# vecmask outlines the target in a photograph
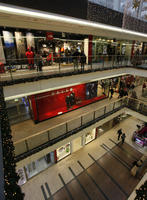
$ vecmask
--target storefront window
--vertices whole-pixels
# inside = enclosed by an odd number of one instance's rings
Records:
[[[58,161],[69,155],[71,152],[71,150],[70,143],[67,144],[63,146],[62,146],[56,150],[57,156],[57,161]]]
[[[96,135],[96,129],[93,129],[91,132],[86,134],[85,137],[85,144],[87,144],[95,139]]]
[[[110,83],[109,79],[104,80],[98,81],[98,91],[97,95],[98,97],[104,95],[108,96],[109,88],[109,81]]]
[[[104,89],[104,93],[100,93],[100,95],[98,95],[98,81],[78,85],[60,89],[34,95],[30,96],[29,98],[33,116],[34,121],[37,123],[45,119],[62,114],[71,110],[73,110],[89,104],[105,98],[107,97],[108,93],[107,88],[110,86],[107,86],[107,82],[106,80],[104,81],[106,84]]]
[[[109,121],[105,123],[97,128],[97,137],[99,137],[105,133],[106,132],[113,128],[115,126],[122,121],[128,118],[130,116],[126,114],[122,114]]]
[[[11,124],[14,124],[25,120],[30,119],[30,114],[29,103],[27,97],[22,97],[24,98],[20,98],[12,100],[6,101],[6,105],[8,112],[9,119]]]
[[[52,165],[54,162],[54,152],[52,152],[43,157],[35,161],[34,161],[27,165],[25,167],[26,172],[27,176],[28,179],[34,176],[45,169]]]

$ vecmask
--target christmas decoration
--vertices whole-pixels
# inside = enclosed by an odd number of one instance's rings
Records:
[[[145,181],[145,182],[137,191],[136,189],[136,194],[137,194],[134,200],[143,200],[147,199],[147,181]]]
[[[135,9],[135,10],[139,8],[141,0],[133,0],[133,9]]]
[[[15,158],[14,148],[12,139],[10,126],[7,112],[6,108],[6,104],[4,99],[3,88],[0,84],[0,119],[2,138],[3,157],[4,175],[4,189],[5,199],[8,200],[23,200],[24,198],[24,193],[21,192],[21,188],[17,185],[19,178],[15,170],[16,165],[15,161],[14,157]]]

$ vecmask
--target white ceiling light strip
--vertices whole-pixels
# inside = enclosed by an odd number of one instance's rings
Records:
[[[135,36],[139,36],[142,37],[147,38],[147,34],[137,32],[111,26],[103,24],[91,22],[87,20],[83,20],[75,18],[69,17],[65,17],[61,15],[53,14],[36,10],[29,9],[15,6],[12,6],[5,4],[0,3],[0,12],[10,14],[28,17],[34,17],[34,18],[50,20],[58,22],[63,22],[78,25],[95,28],[100,29],[117,32],[121,33],[130,34]]]

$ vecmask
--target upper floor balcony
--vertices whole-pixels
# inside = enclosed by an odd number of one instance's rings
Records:
[[[8,59],[5,65],[1,63],[0,68],[0,80],[4,86],[27,82],[35,81],[52,78],[84,74],[92,72],[102,71],[109,70],[127,68],[141,69],[146,70],[147,68],[147,55],[136,55],[132,56],[118,55],[98,55],[90,56],[86,57],[84,53],[81,56],[80,52],[76,52],[77,54],[76,56],[72,55],[67,56],[63,55],[55,56],[52,54],[46,58],[44,58],[40,55],[36,54],[38,55],[34,58],[14,59]]]

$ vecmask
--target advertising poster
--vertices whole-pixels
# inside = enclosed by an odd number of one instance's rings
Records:
[[[15,47],[14,42],[14,38],[12,33],[8,31],[3,31],[4,42],[6,55],[7,59],[10,59],[10,61],[14,61],[12,60],[16,58]]]
[[[5,64],[5,58],[4,51],[2,43],[1,34],[0,37],[0,62]]]
[[[96,97],[97,97],[98,82],[99,81],[94,81],[96,82],[87,83],[86,86],[86,99],[90,99]]]
[[[18,58],[24,58],[25,57],[25,53],[26,51],[24,38],[21,32],[15,32],[15,36],[16,42],[17,52]]]
[[[19,184],[20,186],[26,183],[27,181],[25,173],[24,168],[21,168],[16,171],[20,178],[18,182],[18,186]]]

